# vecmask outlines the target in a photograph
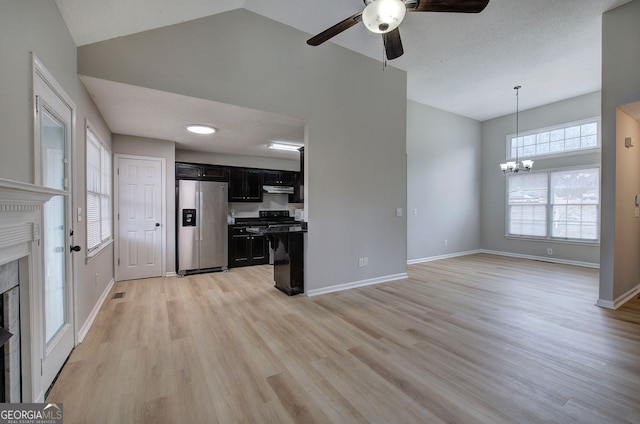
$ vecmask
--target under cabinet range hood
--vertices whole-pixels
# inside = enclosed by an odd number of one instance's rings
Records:
[[[292,186],[281,186],[267,185],[263,185],[263,189],[266,193],[277,194],[294,194],[294,187]]]

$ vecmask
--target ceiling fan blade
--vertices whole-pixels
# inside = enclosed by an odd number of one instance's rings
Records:
[[[344,31],[355,25],[361,21],[362,12],[359,12],[329,28],[306,41],[308,45],[316,46],[321,44]]]
[[[387,33],[382,34],[387,60],[392,60],[402,56],[404,52],[400,35],[399,29],[395,27],[395,29]]]
[[[465,13],[478,13],[483,11],[489,2],[489,0],[418,0],[417,5],[414,7],[407,3],[407,11],[414,12],[442,12]]]

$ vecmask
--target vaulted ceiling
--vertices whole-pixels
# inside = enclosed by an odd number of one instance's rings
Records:
[[[407,71],[407,98],[415,101],[481,121],[512,113],[515,108],[513,87],[520,84],[520,110],[527,109],[599,90],[601,85],[601,14],[630,0],[492,0],[481,14],[408,13],[400,28],[406,54],[388,64]],[[180,0],[55,0],[75,42],[79,46],[241,8],[248,10],[314,35],[364,8],[363,0]],[[359,24],[328,41],[381,61],[383,57],[382,39]]]

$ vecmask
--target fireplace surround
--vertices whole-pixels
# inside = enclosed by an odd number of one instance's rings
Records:
[[[5,388],[4,392],[7,402],[43,402],[46,387],[42,387],[40,366],[43,355],[43,344],[39,336],[42,330],[40,322],[41,310],[38,306],[40,300],[37,293],[42,287],[43,254],[40,238],[43,204],[53,196],[61,194],[58,190],[0,178],[0,267],[0,274],[7,273],[7,278],[0,278],[0,295],[2,299],[3,317],[7,330],[13,334],[4,346]]]

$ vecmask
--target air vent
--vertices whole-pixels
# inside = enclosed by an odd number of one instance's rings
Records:
[[[121,299],[125,297],[126,293],[127,292],[116,292],[112,297],[112,299]]]

